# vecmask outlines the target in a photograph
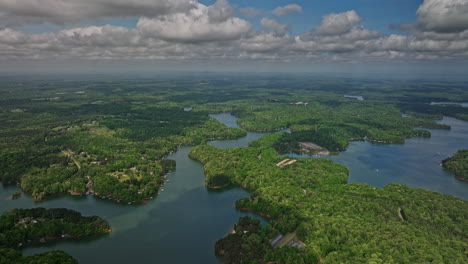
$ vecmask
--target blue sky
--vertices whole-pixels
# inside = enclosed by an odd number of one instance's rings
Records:
[[[468,65],[468,0],[333,0],[321,1],[299,0],[295,1],[239,0],[77,0],[70,1],[52,0],[0,0],[0,66],[27,68],[37,65],[50,69],[69,65],[76,68],[95,63],[113,66],[144,65],[145,69],[153,67],[157,69],[171,68],[198,69],[233,69],[246,67],[276,69],[316,69],[326,64],[330,68],[367,68],[382,65],[397,68],[430,64],[442,69],[451,65]]]

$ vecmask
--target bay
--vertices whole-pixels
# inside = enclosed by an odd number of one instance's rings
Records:
[[[416,188],[422,188],[451,195],[468,200],[468,183],[457,178],[450,172],[442,168],[441,161],[452,155],[461,149],[468,149],[468,122],[445,116],[439,123],[450,125],[451,130],[435,129],[428,129],[432,133],[430,138],[417,137],[406,139],[404,144],[384,144],[365,141],[357,141],[351,142],[347,150],[333,156],[320,156],[334,161],[348,167],[350,172],[348,182],[363,182],[378,187],[383,187],[390,183],[400,183]],[[296,157],[314,157],[309,155],[303,155],[287,154]]]

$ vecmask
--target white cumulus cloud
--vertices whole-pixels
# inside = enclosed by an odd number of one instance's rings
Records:
[[[200,4],[186,13],[177,13],[151,18],[141,17],[136,27],[143,35],[170,41],[181,42],[200,42],[225,41],[239,39],[242,35],[251,29],[251,24],[242,19],[233,16],[233,10],[225,0],[218,0],[213,6],[207,6]]]
[[[336,35],[343,34],[348,32],[355,26],[360,23],[362,19],[354,10],[352,10],[345,12],[336,14],[334,13],[327,15],[323,17],[322,22],[316,29],[317,32],[324,35]]]
[[[36,60],[36,61],[69,60],[109,60],[182,61],[214,61],[220,63],[228,63],[247,60],[278,61],[291,63],[309,61],[355,62],[366,61],[399,61],[449,59],[457,60],[468,59],[468,29],[464,29],[463,23],[464,19],[459,12],[464,5],[453,5],[457,0],[425,1],[418,10],[418,23],[405,35],[396,34],[386,35],[380,32],[366,28],[361,24],[362,18],[353,10],[325,15],[319,25],[300,35],[293,34],[288,24],[282,24],[270,17],[265,17],[260,20],[261,29],[254,29],[248,21],[235,16],[235,9],[225,0],[219,0],[209,6],[193,1],[177,0],[172,3],[189,3],[189,7],[179,10],[175,8],[168,12],[154,11],[155,16],[142,15],[134,28],[111,25],[99,26],[71,26],[54,33],[35,34],[23,32],[14,27],[0,27],[0,62]],[[54,10],[44,10],[40,12],[49,15],[40,15],[37,10],[28,12],[19,7],[15,12],[10,9],[15,6],[12,1],[0,0],[0,4],[11,3],[6,13],[2,9],[0,13],[20,16],[32,16],[34,12],[37,17],[54,17]],[[138,3],[148,6],[166,4],[170,1],[133,0],[124,2],[128,5]],[[45,4],[55,2],[66,3],[64,13],[71,12],[70,6],[74,7],[89,0],[70,2],[54,0],[42,0]],[[438,14],[442,17],[455,17],[448,21],[437,17],[426,23],[429,14]],[[77,19],[88,16],[93,12],[84,10],[81,14],[75,14]],[[110,4],[110,0],[95,0],[96,3]],[[32,4],[37,1],[24,0],[26,4]],[[115,0],[115,4],[123,4],[123,1]],[[447,6],[458,10],[447,11]],[[439,7],[439,3],[452,4]],[[431,3],[436,10],[430,10]]]
[[[418,25],[425,30],[443,33],[462,32],[460,31],[468,30],[468,0],[425,0],[417,10],[418,18]]]
[[[284,6],[275,8],[272,12],[274,14],[278,16],[286,16],[293,13],[298,12],[298,13],[302,12],[302,7],[296,4],[291,4]]]
[[[275,19],[266,18],[267,17],[263,18],[262,19],[260,22],[263,28],[266,29],[270,30],[279,35],[285,34],[289,29],[289,25],[285,24],[281,24],[274,20]]]

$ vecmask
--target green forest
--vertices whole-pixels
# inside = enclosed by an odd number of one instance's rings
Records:
[[[56,127],[41,134],[22,136],[3,137],[0,141],[2,148],[0,152],[0,180],[5,183],[20,182],[23,189],[39,201],[53,194],[68,192],[76,195],[88,192],[117,200],[141,202],[156,194],[163,183],[162,177],[176,167],[175,162],[163,159],[180,144],[194,144],[217,138],[235,138],[245,135],[245,130],[229,128],[207,116],[207,113],[184,112],[184,110],[147,108],[143,110],[135,110],[135,113],[126,113],[126,119],[98,117],[94,120],[78,121],[68,125]],[[112,111],[106,108],[103,113],[109,112],[115,115],[120,108],[111,107]]]
[[[65,252],[57,250],[47,252],[31,256],[23,257],[20,251],[14,248],[20,248],[36,242],[46,242],[51,240],[64,239],[74,239],[96,235],[111,232],[108,222],[97,216],[84,217],[78,212],[66,208],[46,209],[41,207],[29,209],[12,209],[0,215],[0,263],[5,263],[35,264],[39,263],[56,264],[75,264],[79,262]]]
[[[279,153],[302,152],[299,142],[313,142],[333,153],[344,151],[351,140],[366,140],[379,143],[403,143],[405,138],[419,136],[430,137],[430,132],[424,128],[451,129],[435,121],[446,115],[463,119],[468,115],[467,108],[451,105],[430,105],[431,101],[468,101],[466,93],[461,94],[458,86],[449,82],[433,83],[429,86],[415,82],[410,85],[394,80],[381,85],[379,81],[357,82],[347,79],[280,76],[239,76],[227,74],[223,76],[200,75],[201,81],[182,76],[154,79],[90,79],[48,80],[7,78],[0,81],[0,179],[4,183],[20,183],[23,190],[39,201],[54,194],[67,192],[76,195],[90,193],[115,200],[140,203],[157,194],[163,183],[162,177],[176,165],[163,160],[181,144],[202,144],[209,140],[243,137],[246,130],[228,127],[209,117],[208,113],[230,112],[239,117],[238,124],[248,131],[271,131],[288,128],[293,132],[276,137],[271,146]],[[343,94],[360,94],[366,99],[361,101],[344,97]]]
[[[72,257],[63,251],[57,250],[47,252],[30,256],[22,256],[20,251],[18,250],[7,248],[0,248],[0,263],[9,264],[43,264],[41,263],[48,264],[78,264],[78,262]]]
[[[24,245],[36,241],[40,241],[44,242],[48,240],[57,239],[66,237],[77,238],[110,232],[110,226],[105,220],[97,216],[84,217],[78,212],[64,208],[52,209],[38,208],[29,209],[12,209],[0,215],[0,247],[12,247]]]
[[[415,189],[399,184],[390,184],[381,189],[362,183],[354,183],[346,184],[348,171],[341,165],[325,159],[294,159],[286,156],[278,157],[274,149],[250,147],[223,150],[210,146],[200,146],[191,149],[190,157],[203,163],[205,168],[206,182],[208,187],[236,184],[253,191],[250,197],[235,202],[238,209],[253,211],[269,219],[269,226],[263,227],[253,223],[253,231],[233,233],[218,241],[216,249],[217,254],[226,256],[225,263],[339,263],[344,261],[348,263],[426,263],[431,262],[462,263],[468,258],[467,251],[468,241],[464,232],[468,227],[468,202],[458,198],[421,189]],[[289,234],[303,243],[306,247],[273,247],[267,242],[278,232]],[[241,219],[238,225],[245,226]]]
[[[285,128],[290,128],[292,134],[284,135],[279,139],[275,148],[280,152],[299,151],[298,141],[311,141],[333,152],[345,150],[351,140],[366,140],[379,143],[404,143],[405,138],[419,136],[430,137],[430,132],[421,128],[428,128],[451,129],[447,125],[437,124],[434,120],[415,117],[402,117],[402,113],[394,104],[359,101],[343,102],[320,102],[312,101],[306,105],[292,102],[278,101],[257,102],[250,100],[240,100],[222,104],[215,104],[221,111],[231,111],[240,118],[239,125],[248,130],[257,131],[273,131]],[[213,108],[209,103],[206,108]]]
[[[468,150],[459,150],[459,151],[450,157],[442,161],[442,164],[444,168],[448,170],[453,172],[455,175],[463,180],[468,180]]]
[[[326,159],[296,158],[278,155],[305,152],[300,142],[314,143],[334,154],[346,151],[351,141],[369,141],[375,144],[404,144],[409,137],[430,137],[433,129],[452,129],[440,121],[446,116],[468,121],[468,108],[450,104],[432,104],[432,102],[468,102],[466,83],[449,80],[433,81],[312,76],[301,74],[248,74],[226,73],[216,75],[202,73],[195,75],[164,75],[141,78],[125,76],[100,77],[92,76],[29,77],[21,78],[7,76],[0,78],[0,182],[5,185],[18,185],[26,195],[17,200],[32,198],[39,202],[58,194],[93,195],[119,202],[144,203],[162,191],[167,174],[177,168],[176,162],[167,157],[182,145],[193,145],[190,157],[204,164],[206,187],[217,189],[236,185],[251,191],[251,196],[235,202],[238,209],[253,212],[268,219],[269,225],[263,226],[256,219],[240,218],[232,233],[217,242],[214,251],[228,263],[463,263],[468,259],[468,242],[465,231],[468,227],[468,206],[466,201],[447,195],[397,184],[378,188],[362,183],[348,183],[348,168]],[[63,251],[53,251],[33,256],[23,256],[15,247],[46,238],[90,236],[111,229],[101,217],[84,217],[70,209],[13,209],[0,216],[0,263],[77,263]],[[241,138],[251,131],[279,131],[249,143],[248,148],[218,149],[205,143],[211,140]],[[458,177],[466,179],[467,150],[462,150],[442,162],[444,167]],[[212,113],[233,113],[240,128],[228,127],[211,117]],[[285,236],[277,245],[270,241],[279,234]],[[364,100],[357,100],[343,95],[360,95]]]

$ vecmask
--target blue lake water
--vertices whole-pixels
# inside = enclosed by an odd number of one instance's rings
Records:
[[[399,183],[418,188],[422,188],[456,196],[468,200],[468,183],[457,178],[440,166],[440,162],[461,149],[468,149],[468,123],[454,118],[445,117],[440,123],[450,125],[452,130],[430,129],[431,138],[407,138],[404,144],[381,144],[364,141],[358,141],[352,142],[347,150],[335,156],[321,156],[337,162],[349,168],[350,172],[349,182],[364,182],[379,188],[391,183]],[[299,155],[289,154],[296,157],[312,157],[309,155]]]
[[[100,236],[96,239],[74,240],[63,240],[53,243],[42,244],[25,248],[22,254],[29,255],[51,250],[58,249],[66,251],[78,260],[81,264],[92,263],[120,263],[125,264],[134,262],[143,263],[221,263],[214,255],[214,243],[220,238],[226,235],[241,216],[248,215],[262,219],[252,213],[236,211],[234,202],[250,194],[241,188],[233,188],[221,191],[207,189],[204,184],[203,166],[198,162],[192,160],[187,156],[191,146],[183,146],[176,152],[172,154],[167,158],[177,160],[177,169],[168,176],[169,182],[164,187],[164,192],[144,205],[130,205],[118,203],[92,196],[79,197],[67,195],[56,196],[39,203],[34,202],[28,194],[16,200],[8,199],[8,195],[20,189],[15,186],[0,186],[0,213],[12,208],[24,208],[41,207],[52,208],[63,207],[79,211],[84,215],[98,215],[109,221],[114,232],[107,235]],[[247,137],[257,138],[261,136],[255,133]],[[245,138],[240,141],[241,146],[245,142]]]

